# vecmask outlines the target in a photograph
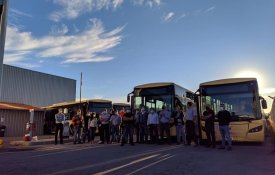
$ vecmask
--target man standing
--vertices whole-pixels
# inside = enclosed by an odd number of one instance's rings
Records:
[[[81,142],[80,135],[81,137],[81,125],[80,127],[81,123],[81,111],[79,110],[76,115],[72,118],[72,122],[74,130],[74,143],[75,145],[78,141],[79,145]]]
[[[121,123],[121,117],[119,116],[117,111],[113,111],[111,115],[110,121],[111,127],[111,134],[112,138],[111,139],[111,143],[115,142],[113,141],[118,142],[119,138],[119,127]]]
[[[181,138],[183,141],[185,145],[185,139],[186,141],[185,136],[184,128],[183,125],[184,127],[184,122],[183,118],[184,116],[180,105],[177,105],[175,113],[175,120],[176,130],[177,140],[177,144],[178,146],[181,142]]]
[[[123,135],[122,139],[121,146],[124,146],[125,143],[127,143],[128,138],[128,134],[130,139],[130,143],[133,147],[134,146],[133,139],[133,129],[134,121],[134,117],[132,113],[128,108],[126,112],[126,113],[122,119],[123,127],[124,125],[123,131]]]
[[[215,126],[214,122],[215,120],[214,111],[212,109],[211,110],[209,105],[206,106],[206,111],[203,112],[203,118],[205,121],[205,127],[207,139],[207,145],[205,146],[210,147],[211,145],[214,149],[215,147],[216,140],[215,137]]]
[[[139,117],[139,121],[140,137],[140,143],[147,143],[148,141],[148,131],[147,126],[148,114],[147,110],[143,107],[142,106],[141,111]]]
[[[139,120],[141,113],[139,109],[136,109],[136,111],[134,119],[134,125],[136,137],[136,143],[140,143],[140,128],[139,125],[140,127]]]
[[[170,144],[170,129],[169,124],[171,116],[171,112],[164,106],[163,105],[162,110],[160,113],[160,117],[159,115],[160,121],[160,133],[161,141],[164,142],[164,131],[165,131],[167,139],[168,144]]]
[[[159,119],[158,114],[153,110],[155,109],[151,108],[148,117],[147,125],[149,126],[150,139],[150,143],[158,143],[158,131]]]
[[[108,145],[110,141],[110,132],[109,130],[110,126],[109,124],[110,116],[107,111],[107,109],[101,114],[99,119],[100,119],[102,130],[101,128],[102,134],[101,132],[102,136],[102,140],[98,143],[100,144],[104,144],[105,141],[105,139]]]
[[[226,110],[224,104],[221,103],[220,106],[220,111],[218,113],[217,118],[218,116],[219,127],[222,139],[222,145],[218,148],[221,149],[225,149],[225,140],[227,140],[228,144],[228,151],[232,150],[232,143],[229,128],[229,124],[231,120],[231,116],[229,111]]]
[[[197,120],[196,117],[197,117],[195,109],[193,108],[193,104],[192,102],[188,102],[187,104],[186,121],[186,133],[187,145],[191,145],[191,141],[194,140],[195,144],[198,145],[198,142],[196,138],[195,127],[195,121]]]
[[[61,144],[63,144],[63,127],[64,129],[63,125],[65,121],[65,115],[63,114],[63,110],[60,108],[58,113],[55,116],[55,121],[56,125],[55,132],[55,144],[57,144],[57,141],[58,133],[59,131],[60,143]]]

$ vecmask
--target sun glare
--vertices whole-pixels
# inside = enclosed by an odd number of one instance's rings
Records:
[[[259,73],[255,71],[249,70],[244,70],[246,71],[241,71],[236,74],[236,77],[239,78],[257,78],[258,83],[260,88],[264,87],[264,81],[263,76]]]

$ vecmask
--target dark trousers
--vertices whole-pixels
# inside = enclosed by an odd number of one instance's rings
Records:
[[[169,123],[160,123],[160,133],[161,141],[163,141],[164,135],[164,131],[166,133],[167,141],[169,144],[170,142],[170,130]]]
[[[215,136],[215,132],[214,125],[205,125],[207,140],[207,146],[211,146],[209,145],[215,146],[216,142]]]
[[[59,131],[60,143],[63,144],[63,124],[62,123],[58,123],[57,125],[56,123],[55,134],[55,144],[57,144],[57,141],[58,133]]]
[[[86,140],[87,137],[87,141],[90,142],[90,137],[89,130],[87,129],[83,129],[82,136],[82,140],[84,144]]]
[[[125,145],[123,144],[127,143],[128,138],[130,138],[130,144],[133,144],[133,126],[130,124],[126,124],[125,126],[124,124],[123,130],[123,134],[122,141],[121,145]]]
[[[195,144],[198,144],[195,132],[195,125],[193,121],[189,120],[187,120],[186,123],[186,136],[187,144],[190,145],[192,140],[194,140]]]
[[[96,127],[91,127],[89,128],[90,132],[90,141],[94,141],[96,131]]]
[[[159,125],[155,124],[150,124],[149,126],[150,140],[151,143],[157,143],[158,141],[158,136],[159,138],[158,131],[158,127],[157,126]]]
[[[102,133],[102,140],[100,141],[105,142],[105,140],[108,144],[110,140],[110,128],[109,124],[102,124],[101,127],[102,131],[101,135]]]
[[[111,142],[115,142],[114,141],[118,142],[119,138],[119,126],[118,125],[116,126],[112,125],[111,128],[111,134],[112,138],[111,136]]]
[[[136,124],[135,127],[136,141],[138,144],[140,141],[140,129],[139,124]]]
[[[146,123],[142,124],[144,123],[140,123],[139,125],[139,129],[140,135],[139,133],[140,139],[138,140],[142,143],[148,142],[148,133],[147,124]]]

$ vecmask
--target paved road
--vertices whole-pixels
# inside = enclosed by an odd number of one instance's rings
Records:
[[[179,174],[190,175],[194,174],[212,175],[216,174],[235,175],[275,175],[275,154],[272,144],[258,145],[235,145],[232,151],[220,150],[209,148],[178,145],[145,145],[137,144],[134,146],[126,145],[122,147],[116,144],[102,145],[97,144],[93,145],[88,144],[74,145],[69,143],[62,145],[47,145],[32,147],[12,149],[4,151],[0,151],[0,175],[11,174],[19,175],[42,174],[56,175],[63,174],[77,175],[86,174],[90,175],[93,174],[103,175],[108,174],[141,174],[148,175],[155,174],[164,175]]]

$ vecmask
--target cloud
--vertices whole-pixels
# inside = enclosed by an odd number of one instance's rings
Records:
[[[163,17],[163,21],[166,22],[168,22],[172,20],[172,19],[175,15],[175,13],[174,12],[170,12],[168,13]]]
[[[263,95],[268,95],[275,94],[275,88],[261,88],[260,90],[260,94]]]
[[[206,13],[213,11],[215,8],[215,6],[213,6],[205,10]]]
[[[11,16],[13,16],[20,17],[18,16],[30,17],[31,19],[32,15],[18,10],[16,9],[11,8],[9,11],[9,14],[10,12]]]
[[[57,22],[64,18],[69,19],[74,19],[81,15],[82,14],[93,11],[93,10],[110,9],[115,9],[119,7],[123,2],[123,0],[52,0],[53,3],[59,5],[63,9],[59,10],[58,10],[50,14],[49,18],[54,21]]]
[[[63,19],[75,19],[81,15],[87,13],[104,9],[110,9],[115,10],[121,6],[125,1],[123,0],[49,0],[52,2],[57,5],[61,7],[61,8],[55,11],[49,15],[49,19],[53,21],[58,22]],[[161,5],[162,1],[163,0],[129,0],[135,5],[143,6],[141,5],[143,5],[151,7],[157,7]]]
[[[18,10],[16,9],[11,8],[9,11],[8,16],[8,20],[9,18],[8,23],[11,27],[12,26],[16,27],[20,29],[24,29],[24,26],[20,24],[22,23],[20,22],[22,19],[23,18],[32,18],[32,15]]]
[[[51,28],[50,34],[55,35],[66,35],[64,34],[68,33],[69,29],[68,29],[67,25],[63,24],[60,25],[62,26],[53,25]]]
[[[134,4],[137,5],[141,5],[139,6],[144,5],[146,5],[152,8],[152,7],[156,6],[160,6],[161,4],[161,0],[133,0]]]
[[[97,19],[93,19],[92,22],[85,31],[72,35],[56,35],[58,36],[49,35],[42,37],[38,38],[33,36],[31,32],[21,32],[18,28],[7,26],[7,34],[5,56],[4,62],[12,64],[19,61],[23,61],[32,58],[37,58],[37,60],[41,60],[41,58],[54,58],[63,59],[61,63],[74,63],[93,62],[110,61],[115,57],[107,55],[108,51],[112,49],[120,44],[122,40],[121,32],[123,31],[124,27],[118,27],[108,32],[106,32],[103,25],[101,21]]]
[[[177,22],[181,20],[186,17],[188,16],[186,15],[188,14],[184,13],[176,19],[175,22]]]

